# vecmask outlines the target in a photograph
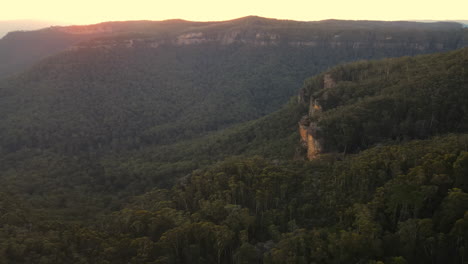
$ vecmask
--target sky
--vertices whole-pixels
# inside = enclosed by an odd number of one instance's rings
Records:
[[[3,2],[0,11],[0,21],[7,20],[32,19],[36,20],[57,21],[68,24],[89,24],[107,21],[142,20],[161,20],[178,18],[195,21],[216,21],[233,19],[250,15],[254,15],[271,18],[311,21],[327,19],[376,20],[468,20],[468,0],[344,0],[215,0],[16,0]]]

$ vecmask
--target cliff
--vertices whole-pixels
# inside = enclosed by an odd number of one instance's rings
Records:
[[[299,102],[304,104],[307,100],[309,103],[308,114],[302,117],[298,124],[301,141],[301,146],[307,149],[307,159],[311,160],[317,157],[324,149],[324,140],[320,134],[320,127],[318,124],[319,119],[323,109],[319,102],[320,98],[316,98],[311,95],[306,101],[303,97],[304,95],[304,91],[301,92],[302,96],[299,97]],[[336,86],[336,82],[329,73],[328,73],[318,78],[320,83],[319,85],[321,89],[331,89]],[[326,98],[327,96],[322,97]]]
[[[79,26],[53,27],[40,30],[24,32],[11,32],[0,41],[0,77],[25,69],[39,60],[64,50],[75,51],[86,49],[95,49],[106,52],[110,49],[159,49],[163,46],[191,46],[214,45],[230,46],[243,45],[256,48],[293,48],[315,54],[328,53],[332,56],[347,57],[346,61],[361,59],[389,57],[446,51],[462,47],[468,43],[467,31],[459,23],[432,23],[330,20],[307,22],[269,19],[258,17],[247,17],[235,20],[215,22],[195,22],[180,20],[107,22],[93,25]]]
[[[307,108],[307,114],[301,118],[298,125],[302,145],[307,151],[307,159],[313,159],[323,152],[357,152],[383,142],[402,141],[413,139],[422,139],[449,131],[466,132],[468,128],[466,120],[468,95],[466,70],[468,59],[468,48],[464,48],[446,53],[387,59],[376,61],[362,61],[337,66],[325,72],[307,80],[299,95],[298,102]]]
[[[194,30],[178,32],[173,32],[166,34],[139,33],[137,37],[131,35],[125,36],[100,38],[74,45],[69,49],[76,50],[90,48],[157,48],[163,45],[179,46],[208,44],[227,45],[247,45],[257,47],[286,47],[303,48],[313,50],[353,50],[357,52],[367,50],[410,50],[410,55],[420,53],[444,51],[465,46],[466,42],[461,36],[463,30],[432,31],[418,32],[392,30],[368,29],[357,32],[355,29],[342,30],[304,29],[295,30],[303,30],[303,34],[297,35],[278,27],[264,27],[255,26],[251,27],[239,27],[207,29],[201,28]],[[136,44],[128,46],[129,41]],[[83,32],[91,32],[84,29]],[[78,32],[75,28],[74,32]]]

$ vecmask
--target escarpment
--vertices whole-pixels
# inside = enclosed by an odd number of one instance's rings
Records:
[[[376,61],[361,61],[335,67],[321,74],[307,80],[299,95],[299,103],[307,108],[306,113],[299,122],[299,131],[303,148],[307,148],[307,159],[315,159],[319,153],[330,152],[354,153],[381,144],[391,144],[414,139],[423,139],[451,131],[468,132],[466,103],[468,99],[466,64],[468,60],[468,48],[463,48],[452,52],[437,54],[387,59]]]
[[[85,42],[69,47],[72,50],[91,48],[157,48],[163,45],[183,46],[207,44],[228,45],[238,44],[248,45],[256,47],[288,47],[314,49],[320,50],[324,49],[339,50],[343,49],[352,50],[359,52],[366,50],[386,50],[390,51],[399,50],[408,50],[410,55],[421,53],[446,51],[467,45],[463,41],[459,40],[448,42],[443,38],[443,34],[429,33],[425,36],[413,39],[404,32],[394,32],[390,34],[383,32],[369,30],[368,34],[373,36],[372,37],[357,35],[353,35],[351,31],[344,34],[335,34],[333,38],[329,38],[329,34],[334,34],[334,32],[324,32],[312,30],[305,31],[303,35],[299,36],[294,35],[276,28],[238,28],[225,30],[221,30],[214,32],[200,30],[185,32],[168,36],[160,34],[152,34],[146,33],[138,37],[106,38]],[[98,33],[107,33],[112,31],[106,28],[98,28]],[[83,34],[91,32],[84,30],[82,32],[75,30],[72,34]],[[434,39],[428,42],[423,39],[429,36]],[[137,45],[128,45],[129,41],[139,44]],[[462,31],[452,34],[458,35]]]
[[[307,100],[309,102],[308,113],[302,117],[298,124],[301,141],[301,146],[307,150],[307,159],[311,160],[315,158],[324,151],[324,139],[321,134],[321,129],[318,123],[322,112],[322,106],[320,103],[320,99],[327,99],[327,92],[323,93],[322,98],[319,98],[311,94],[308,99],[304,98],[304,97],[307,92],[303,89],[299,98],[299,102],[304,104]],[[321,77],[317,78],[319,79],[319,87],[323,89],[333,89],[336,85],[336,81],[332,78],[331,74],[326,73]]]
[[[318,133],[320,129],[315,122],[311,122],[308,116],[304,116],[299,123],[299,131],[301,139],[301,143],[302,147],[307,149],[307,159],[311,160],[317,157],[323,150],[323,140],[319,137]]]
[[[371,50],[377,54],[372,56],[387,57],[397,50],[406,50],[405,55],[410,55],[450,50],[464,46],[468,43],[464,38],[468,31],[462,29],[460,24],[452,23],[436,23],[432,25],[421,23],[383,22],[375,21],[360,22],[352,21],[325,21],[307,22],[275,20],[256,17],[248,17],[237,20],[220,22],[210,22],[198,23],[186,21],[180,21],[168,29],[163,29],[172,24],[166,21],[158,22],[154,21],[134,22],[128,25],[117,23],[105,23],[87,26],[83,28],[66,27],[60,30],[74,34],[94,32],[105,33],[114,32],[117,38],[106,38],[80,43],[70,48],[74,50],[88,48],[158,48],[165,45],[181,46],[211,44],[224,45],[247,45],[257,47],[287,47],[313,49],[323,52],[324,49],[337,50],[343,49],[352,50],[358,53]],[[128,45],[129,40],[134,41],[135,45]],[[125,35],[131,32],[140,36]],[[381,55],[379,50],[386,50]]]
[[[237,49],[243,47],[258,51],[268,49],[274,53],[285,51],[295,53],[301,52],[304,59],[313,56],[309,64],[325,64],[329,63],[328,67],[339,62],[420,54],[447,51],[466,46],[468,42],[468,30],[462,28],[462,24],[445,22],[435,23],[365,21],[349,21],[329,20],[305,22],[269,19],[258,17],[247,17],[236,20],[213,22],[194,22],[181,20],[105,22],[93,25],[79,26],[53,27],[34,31],[10,33],[0,40],[0,77],[24,70],[40,60],[63,51],[74,52],[88,51],[108,53],[113,51],[120,52],[146,52],[153,53],[162,52],[166,48],[204,48],[208,47]],[[310,74],[322,69],[314,68]],[[319,58],[323,56],[327,59]]]

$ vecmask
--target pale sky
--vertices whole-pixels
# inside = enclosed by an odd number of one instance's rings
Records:
[[[178,18],[196,21],[215,21],[232,19],[250,15],[254,15],[273,18],[309,21],[328,19],[376,20],[468,20],[468,0],[349,0],[242,0],[106,0],[6,0],[1,4],[0,15],[0,20],[32,19],[54,21],[60,21],[76,24],[88,24],[109,21],[138,20],[160,20]]]

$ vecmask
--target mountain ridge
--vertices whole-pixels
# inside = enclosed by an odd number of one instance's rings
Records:
[[[434,34],[438,31],[447,33],[454,31],[461,30],[462,26],[459,24],[446,22],[436,23],[361,21],[348,21],[332,20],[305,22],[301,21],[278,20],[251,16],[228,21],[208,22],[196,22],[180,20],[107,22],[81,26],[51,27],[35,31],[21,32],[12,32],[0,40],[0,78],[25,69],[41,59],[74,46],[93,39],[100,41],[113,38],[130,40],[125,34],[141,34],[146,40],[152,36],[160,40],[169,37],[181,36],[185,34],[201,32],[209,37],[213,37],[227,31],[235,35],[251,28],[265,29],[272,34],[281,35],[287,38],[297,39],[312,34],[323,35],[327,31],[334,35],[339,34],[340,31],[359,30],[368,31],[368,35],[373,32],[386,31],[390,34],[396,29],[400,34],[406,30],[418,32],[413,38],[425,37],[425,34]],[[454,48],[466,45],[466,36],[459,32],[462,36],[460,44],[456,44]],[[187,39],[182,41],[200,43],[201,39]],[[272,41],[268,39],[263,40],[261,36],[257,43],[268,43]],[[315,45],[309,36],[309,42],[305,45]],[[379,36],[384,40],[389,36]],[[255,38],[255,34],[249,38]],[[392,43],[391,39],[386,41]],[[364,32],[354,32],[360,34]]]

